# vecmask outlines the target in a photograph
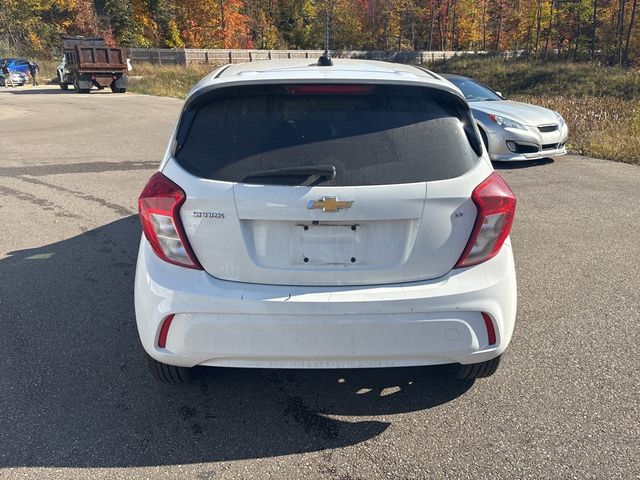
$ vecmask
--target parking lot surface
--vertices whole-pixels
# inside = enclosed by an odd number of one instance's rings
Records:
[[[500,170],[518,196],[518,209],[512,235],[519,283],[519,313],[514,337],[496,376],[475,382],[451,380],[441,368],[301,371],[221,370],[188,388],[168,388],[155,383],[147,372],[136,331],[133,307],[133,276],[140,230],[135,214],[137,195],[158,164],[182,102],[178,100],[128,94],[93,93],[89,95],[27,87],[0,91],[0,479],[99,478],[225,478],[330,479],[415,478],[640,478],[640,364],[637,351],[640,340],[640,167],[575,156],[502,166]]]

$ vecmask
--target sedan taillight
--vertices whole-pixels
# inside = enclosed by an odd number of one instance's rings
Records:
[[[495,173],[493,173],[475,188],[472,194],[472,199],[476,206],[478,211],[474,226],[469,240],[466,247],[454,268],[463,268],[478,264],[493,258],[500,250],[510,232],[515,213],[516,203],[515,196],[503,178]]]
[[[186,198],[186,194],[180,187],[159,172],[150,177],[139,198],[138,203],[139,214],[144,234],[156,254],[163,260],[176,265],[196,269],[202,268],[189,245],[179,216],[180,208]]]

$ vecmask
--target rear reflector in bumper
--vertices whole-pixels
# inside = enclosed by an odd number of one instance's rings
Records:
[[[494,325],[492,320],[490,316],[486,313],[482,311],[482,316],[484,320],[487,332],[488,342],[489,345],[496,345],[496,334]]]
[[[166,348],[166,343],[169,329],[174,318],[174,314],[169,314],[163,321],[158,338],[158,347],[162,348]]]

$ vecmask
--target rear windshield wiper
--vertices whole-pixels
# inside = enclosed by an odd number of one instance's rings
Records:
[[[248,174],[244,179],[260,177],[277,177],[281,176],[290,177],[294,176],[305,177],[314,177],[332,179],[336,177],[336,169],[334,165],[313,165],[307,166],[286,167],[275,169],[259,171]]]

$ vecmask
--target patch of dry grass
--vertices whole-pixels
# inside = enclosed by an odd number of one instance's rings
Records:
[[[558,62],[554,61],[545,62],[513,59],[507,60],[497,58],[478,56],[461,56],[445,61],[437,62],[426,66],[436,72],[456,74],[471,77],[486,84],[495,90],[503,92],[510,97],[517,94],[541,96],[562,94],[568,96],[611,97],[632,100],[640,100],[640,70],[605,66],[589,63]]]
[[[561,113],[569,126],[570,130],[568,149],[572,152],[584,155],[636,164],[640,165],[640,100],[625,100],[608,97],[583,97],[515,95],[511,99],[542,106],[555,110]]]
[[[59,63],[58,61],[50,60],[40,60],[36,60],[40,68],[39,76],[43,83],[47,82],[50,83],[54,80],[57,81],[57,71],[56,69]]]
[[[184,99],[189,91],[195,83],[212,71],[219,67],[215,65],[193,65],[188,67],[172,65],[134,64],[133,69],[130,73],[129,90],[132,92],[150,95],[164,96]]]

